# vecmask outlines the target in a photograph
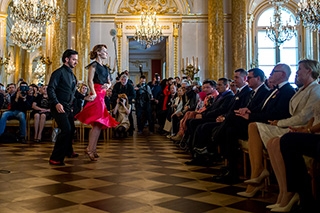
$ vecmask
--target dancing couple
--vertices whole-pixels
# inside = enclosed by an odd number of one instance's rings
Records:
[[[51,156],[49,162],[52,165],[64,165],[64,160],[65,156],[72,157],[78,157],[78,153],[73,152],[72,144],[74,129],[74,119],[71,107],[74,98],[83,99],[88,102],[80,113],[75,116],[81,122],[92,126],[89,136],[89,143],[85,152],[91,161],[96,161],[99,156],[98,155],[96,149],[97,142],[102,128],[105,129],[110,127],[114,127],[118,124],[108,112],[105,105],[104,100],[106,90],[111,87],[111,80],[108,66],[103,65],[103,59],[107,59],[107,46],[103,44],[100,44],[93,47],[93,49],[90,53],[90,59],[94,61],[87,66],[88,72],[88,85],[91,91],[90,95],[85,97],[77,91],[77,80],[72,70],[78,62],[78,54],[76,51],[69,49],[64,52],[62,58],[64,65],[52,73],[48,87],[48,94],[51,105],[51,109],[52,115],[55,119],[61,131],[58,136]]]

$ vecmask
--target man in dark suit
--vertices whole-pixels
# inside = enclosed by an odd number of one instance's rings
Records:
[[[251,90],[246,83],[247,76],[247,72],[243,69],[239,69],[235,71],[234,80],[239,90],[232,99],[226,109],[228,113],[216,115],[215,119],[208,120],[204,119],[204,122],[200,122],[194,123],[194,121],[190,122],[192,129],[196,129],[192,136],[192,140],[189,144],[189,148],[192,154],[193,153],[193,149],[196,145],[204,142],[210,140],[211,130],[220,125],[225,119],[234,114],[234,110],[238,109],[241,107],[246,106],[247,101]],[[196,159],[193,161],[186,163],[189,164],[198,163]]]
[[[65,156],[74,157],[78,157],[77,153],[73,152],[72,142],[75,128],[74,123],[74,117],[72,111],[72,104],[75,97],[79,99],[84,99],[87,101],[92,101],[89,96],[85,97],[78,92],[76,87],[77,83],[77,80],[72,70],[78,62],[78,52],[74,50],[68,49],[63,53],[62,60],[64,64],[58,69],[52,73],[48,86],[47,90],[50,104],[51,104],[51,111],[52,115],[55,119],[61,132],[58,134],[56,142],[51,156],[49,162],[52,165],[64,165],[64,160]]]
[[[252,104],[247,107],[237,110],[236,114],[238,118],[229,123],[226,128],[225,128],[217,135],[216,140],[220,142],[221,145],[225,144],[225,157],[229,160],[230,167],[221,171],[221,175],[217,176],[214,176],[214,181],[218,182],[231,183],[238,180],[237,167],[237,160],[236,149],[238,146],[238,139],[248,139],[248,124],[251,122],[268,122],[268,120],[278,120],[290,117],[289,110],[289,101],[295,92],[288,82],[288,79],[291,73],[290,68],[286,65],[280,64],[275,66],[274,70],[269,80],[273,85],[276,85],[275,89],[269,91],[267,95],[263,101],[252,101]]]

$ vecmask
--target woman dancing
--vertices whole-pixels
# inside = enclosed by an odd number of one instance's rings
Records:
[[[96,59],[85,68],[89,68],[88,81],[88,85],[90,89],[91,93],[90,92],[92,102],[88,102],[84,108],[80,113],[74,117],[83,123],[93,126],[89,135],[89,143],[87,148],[85,152],[87,154],[91,161],[96,161],[99,156],[98,155],[96,149],[97,142],[100,135],[101,129],[105,129],[109,127],[113,127],[117,126],[118,122],[109,114],[106,108],[104,101],[105,94],[107,89],[111,87],[109,68],[107,66],[103,65],[102,60],[107,58],[107,46],[103,44],[100,44],[93,47],[93,49],[90,53],[90,60]]]

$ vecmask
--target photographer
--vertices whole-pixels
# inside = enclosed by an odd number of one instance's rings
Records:
[[[154,132],[154,125],[152,119],[151,105],[150,101],[154,99],[153,98],[152,93],[150,88],[146,83],[146,77],[142,75],[140,78],[140,83],[135,87],[136,93],[136,107],[137,119],[138,129],[138,133],[142,133],[143,127],[144,127],[142,119],[142,113],[145,112],[148,121],[150,134]]]
[[[118,137],[125,137],[127,136],[126,132],[128,131],[130,126],[129,115],[131,111],[131,106],[128,101],[127,95],[125,94],[119,94],[118,96],[117,103],[114,109],[113,114],[115,115],[117,123],[118,121],[119,123],[115,128],[115,136]]]
[[[26,143],[25,137],[26,133],[26,114],[25,114],[27,110],[31,109],[33,98],[33,97],[27,94],[29,89],[28,84],[25,82],[21,82],[17,92],[11,98],[11,106],[10,110],[3,113],[0,122],[0,135],[2,135],[5,129],[7,119],[15,119],[19,120],[20,137],[19,141],[22,143]]]

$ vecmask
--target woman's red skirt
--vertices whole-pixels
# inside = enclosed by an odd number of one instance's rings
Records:
[[[81,112],[74,117],[83,123],[84,123],[88,125],[93,125],[100,124],[102,129],[106,129],[109,127],[114,127],[118,125],[119,124],[108,112],[106,108],[104,99],[105,97],[106,90],[101,88],[102,85],[96,84],[94,84],[94,88],[96,92],[97,95],[93,102],[89,102],[87,103]]]

